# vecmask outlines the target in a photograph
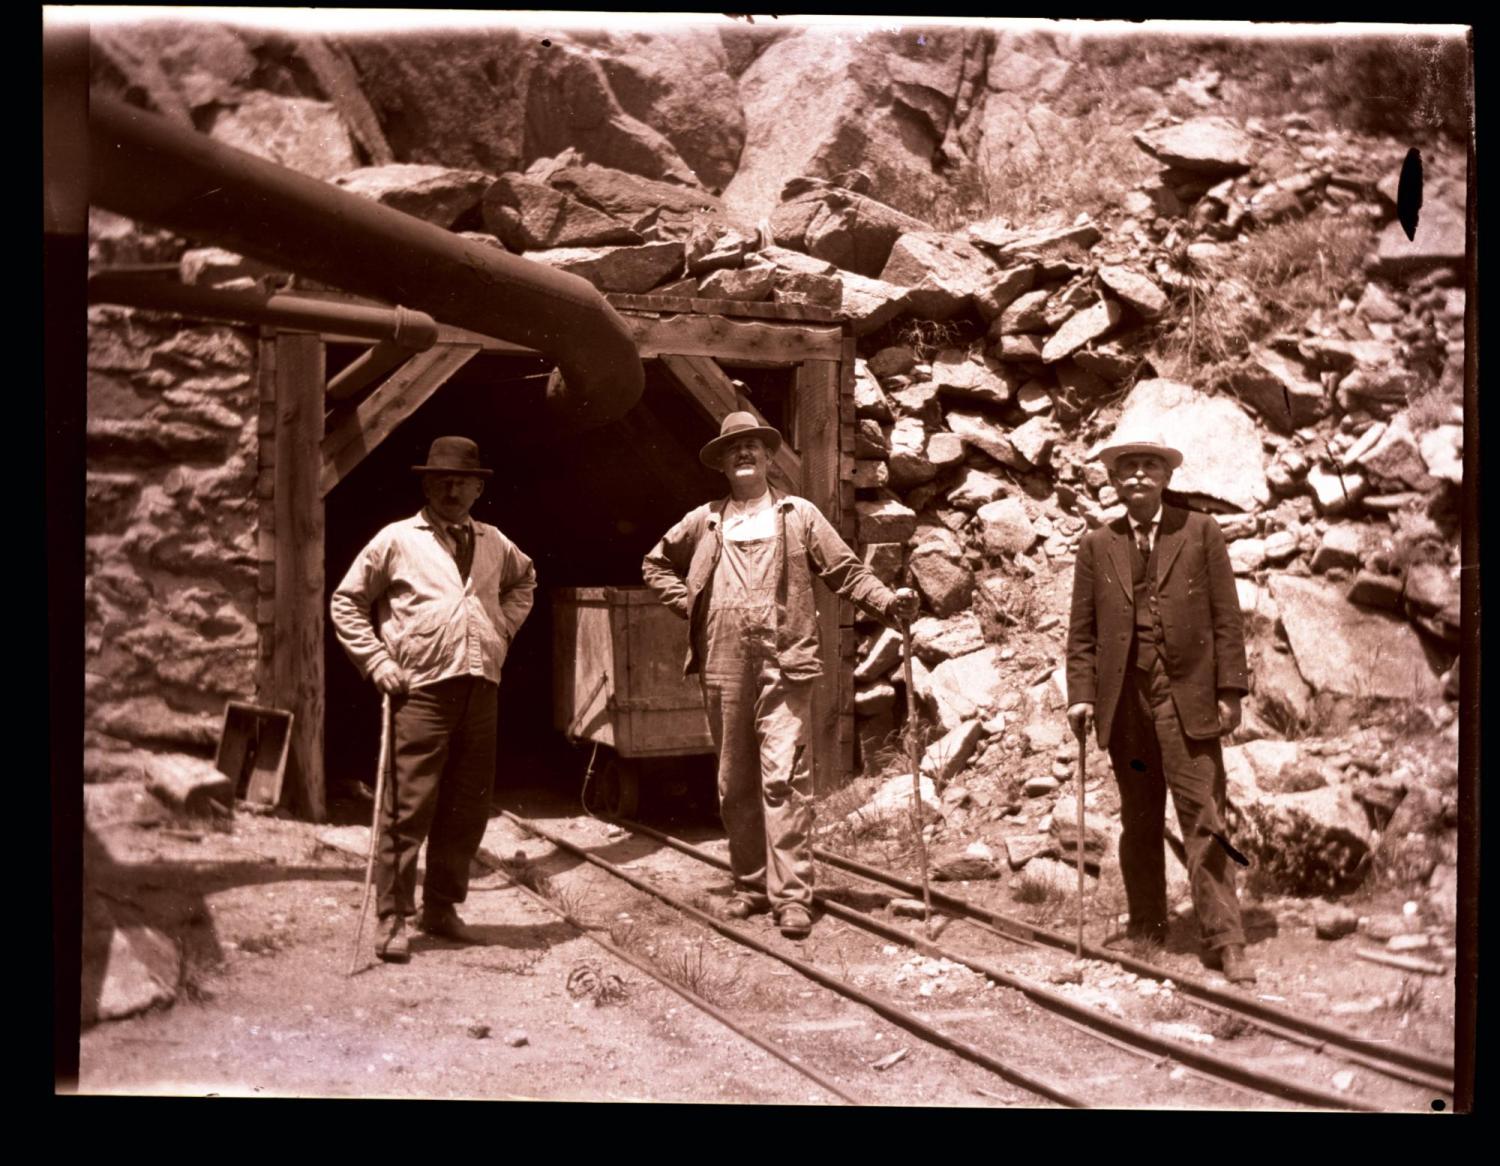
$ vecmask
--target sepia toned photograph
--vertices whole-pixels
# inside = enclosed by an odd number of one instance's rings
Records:
[[[359,1098],[714,1105],[1465,1114],[1474,1108],[1478,901],[1479,555],[1473,36],[1469,26],[306,8],[53,6],[43,7],[44,268],[53,836],[55,1093],[91,1097]]]

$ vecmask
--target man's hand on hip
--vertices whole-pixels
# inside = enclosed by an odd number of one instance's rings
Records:
[[[1239,726],[1242,718],[1241,695],[1236,689],[1219,689],[1217,696],[1217,707],[1222,733],[1226,734],[1231,732]]]
[[[385,694],[396,695],[404,693],[407,688],[407,679],[402,669],[391,660],[385,660],[375,667],[371,677],[378,690]]]
[[[1067,718],[1075,736],[1084,740],[1090,732],[1094,705],[1090,702],[1080,702],[1069,706],[1067,713]]]

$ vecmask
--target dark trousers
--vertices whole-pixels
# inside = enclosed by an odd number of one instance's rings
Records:
[[[496,754],[497,687],[481,677],[456,677],[394,697],[394,773],[383,802],[376,876],[379,917],[414,914],[418,853],[424,840],[428,841],[423,895],[425,907],[437,908],[466,899],[470,865],[482,839],[489,815]]]
[[[1229,857],[1214,835],[1225,835],[1223,820],[1227,783],[1218,739],[1195,740],[1185,736],[1172,701],[1169,682],[1159,658],[1148,671],[1129,666],[1111,734],[1109,751],[1120,794],[1122,827],[1120,862],[1128,900],[1132,932],[1148,932],[1165,926],[1167,918],[1164,839],[1165,796],[1170,788],[1185,848],[1193,901],[1205,946],[1211,949],[1246,942]]]

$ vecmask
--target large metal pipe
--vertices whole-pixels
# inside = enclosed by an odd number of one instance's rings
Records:
[[[438,337],[438,324],[429,314],[398,307],[388,308],[328,302],[288,293],[204,288],[169,280],[103,272],[89,277],[87,289],[89,303],[113,303],[173,312],[192,317],[260,323],[318,331],[334,332],[352,337],[391,342],[412,352],[432,348]]]
[[[618,315],[588,281],[475,242],[355,194],[227,146],[110,97],[94,93],[90,105],[90,201],[122,215],[155,224],[347,290],[424,310],[443,322],[530,347],[556,362],[560,375],[549,381],[548,398],[567,417],[583,425],[601,424],[625,414],[641,396],[645,378],[634,340]]]

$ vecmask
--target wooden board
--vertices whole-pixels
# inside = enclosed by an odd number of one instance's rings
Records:
[[[796,321],[835,322],[840,316],[833,309],[816,305],[802,305],[645,294],[611,293],[604,298],[616,309],[668,313],[683,313]]]
[[[256,804],[275,806],[280,803],[295,717],[290,712],[245,702],[227,701],[214,764],[217,769],[230,778],[237,798]]]
[[[460,368],[480,351],[475,345],[440,345],[413,356],[383,384],[340,419],[321,442],[319,496],[324,496],[346,476],[400,424],[424,403]]]
[[[302,813],[314,822],[326,817],[323,747],[324,707],[323,609],[324,571],[324,502],[319,486],[320,446],[323,434],[325,369],[323,344],[315,334],[278,333],[275,372],[276,396],[274,529],[275,561],[274,632],[270,699],[263,703],[290,711],[294,717],[289,765]]]
[[[644,359],[664,354],[706,356],[731,363],[741,360],[791,365],[810,359],[838,361],[841,354],[841,330],[833,325],[788,325],[732,320],[722,316],[676,316],[660,319],[627,314],[623,318]]]
[[[730,412],[743,411],[751,413],[760,425],[768,425],[766,419],[748,398],[738,392],[730,379],[711,358],[664,354],[659,358],[677,380],[687,389],[690,395],[716,425]],[[801,458],[788,441],[783,443],[772,457],[770,481],[781,490],[793,493],[802,493]]]

